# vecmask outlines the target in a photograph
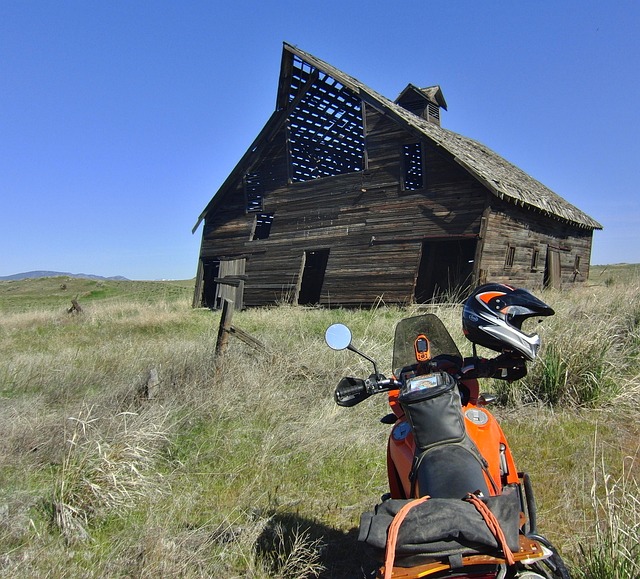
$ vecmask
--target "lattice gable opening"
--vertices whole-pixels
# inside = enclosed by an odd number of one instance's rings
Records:
[[[258,172],[246,174],[244,178],[244,186],[246,198],[246,212],[255,212],[262,211],[263,207],[263,194],[264,192],[262,178]]]
[[[287,179],[287,170],[285,165],[284,142],[284,134],[279,138],[264,152],[262,161],[258,164],[253,166],[243,177],[243,183],[245,198],[245,210],[249,213],[264,211],[264,198],[268,193],[276,188],[286,185]]]
[[[289,141],[289,154],[291,166],[291,177],[294,182],[304,181],[361,170],[363,166],[364,152],[364,132],[360,98],[335,79],[319,70],[314,79],[314,68],[296,56],[293,61],[293,69],[288,102],[293,102],[304,87],[307,87],[288,119]]]
[[[424,174],[423,161],[422,144],[419,142],[403,145],[403,166],[404,170],[403,177],[403,189],[410,191],[420,189],[424,187]]]

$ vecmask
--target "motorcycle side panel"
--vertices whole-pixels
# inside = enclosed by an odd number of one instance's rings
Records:
[[[488,463],[488,469],[491,476],[500,489],[505,485],[519,482],[517,470],[505,436],[495,417],[484,407],[470,404],[462,408],[465,418],[465,426],[470,437],[474,442],[482,455]],[[488,481],[490,490],[492,488],[491,481]]]
[[[397,421],[393,427],[388,443],[387,464],[390,491],[392,498],[411,498],[411,489],[410,474],[414,458],[415,446],[413,435],[411,428],[407,420],[403,418]]]

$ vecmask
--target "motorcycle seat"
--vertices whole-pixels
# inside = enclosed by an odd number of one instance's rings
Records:
[[[417,487],[419,491],[419,496],[427,495],[433,498],[463,498],[469,493],[475,493],[479,491],[485,496],[489,496],[489,492],[481,464],[473,452],[462,444],[450,443],[432,448],[423,453],[418,460],[416,476]]]

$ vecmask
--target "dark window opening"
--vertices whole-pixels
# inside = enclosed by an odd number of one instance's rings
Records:
[[[203,269],[204,267],[203,278],[204,287],[203,294],[203,306],[214,309],[219,307],[217,296],[217,284],[215,281],[218,277],[220,264],[219,260],[203,261]]]
[[[538,268],[539,262],[539,251],[538,249],[534,249],[532,253],[531,266],[531,271],[535,272]]]
[[[322,288],[324,281],[325,273],[329,255],[329,249],[321,249],[323,250],[305,251],[304,256],[304,264],[298,299],[298,305],[306,305],[319,304],[321,297]]]
[[[427,240],[423,241],[421,256],[414,294],[416,303],[427,303],[433,301],[452,299],[466,295],[473,280],[475,251],[477,243],[476,239],[455,239],[451,240]]]
[[[247,212],[251,212],[262,211],[263,207],[263,188],[261,179],[259,173],[249,173],[245,175],[244,184],[246,199],[246,208]]]
[[[253,240],[267,239],[269,237],[274,217],[274,213],[258,213],[255,217],[252,239]]]
[[[509,268],[513,267],[515,258],[515,253],[516,249],[515,246],[509,246],[507,249],[504,268]]]
[[[336,80],[322,72],[318,72],[317,78],[307,88],[306,92],[289,117],[289,150],[292,181],[299,182],[362,170],[364,159],[364,132],[360,98]],[[301,89],[310,79],[315,70],[296,56],[293,62],[293,70],[289,96],[289,102],[293,101]]]
[[[422,151],[422,144],[419,142],[417,143],[403,145],[402,157],[403,167],[403,179],[402,188],[409,191],[424,188],[423,160]]]

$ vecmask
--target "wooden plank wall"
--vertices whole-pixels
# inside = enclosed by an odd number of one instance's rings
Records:
[[[542,286],[547,247],[558,245],[561,249],[562,283],[574,283],[573,266],[577,254],[584,268],[574,281],[582,281],[588,269],[591,245],[591,231],[574,228],[499,201],[445,153],[424,140],[426,187],[409,193],[401,190],[401,145],[416,142],[417,138],[371,107],[365,106],[366,153],[367,165],[363,171],[304,182],[287,184],[286,137],[284,129],[276,136],[265,160],[256,169],[266,174],[263,210],[275,214],[268,239],[250,240],[255,214],[247,213],[242,180],[223,193],[223,201],[206,217],[200,260],[246,259],[244,302],[246,306],[258,306],[296,299],[305,251],[330,250],[320,303],[331,305],[370,305],[380,298],[387,303],[407,303],[412,300],[423,240],[452,237],[471,238],[487,231],[479,246],[476,274],[487,280],[506,281],[533,288]],[[510,243],[516,246],[514,265],[505,269],[505,253]],[[539,252],[539,266],[532,271],[530,258],[535,247]]]
[[[412,300],[423,238],[477,234],[486,197],[484,189],[462,170],[431,147],[425,150],[427,188],[407,193],[400,190],[401,153],[402,144],[416,141],[415,137],[404,131],[373,109],[366,110],[368,167],[364,171],[272,188],[264,194],[264,211],[275,213],[269,239],[249,241],[253,216],[245,213],[242,183],[229,191],[225,200],[212,215],[207,216],[201,255],[204,260],[213,258],[234,259],[246,256],[245,306],[255,306],[293,299],[298,285],[304,251],[330,249],[321,300],[324,304],[367,305],[381,298],[388,303],[406,303]]]
[[[591,231],[547,218],[540,213],[525,210],[494,199],[488,218],[487,231],[484,241],[484,248],[479,266],[483,271],[487,281],[500,281],[535,289],[543,287],[545,280],[545,269],[548,249],[557,250],[560,256],[561,276],[561,286],[565,287],[586,281],[590,262],[592,235]],[[515,248],[513,265],[509,267],[504,266],[509,245]],[[534,251],[538,252],[537,268],[532,267],[532,259]],[[576,274],[575,270],[576,257],[579,258],[580,265]]]

